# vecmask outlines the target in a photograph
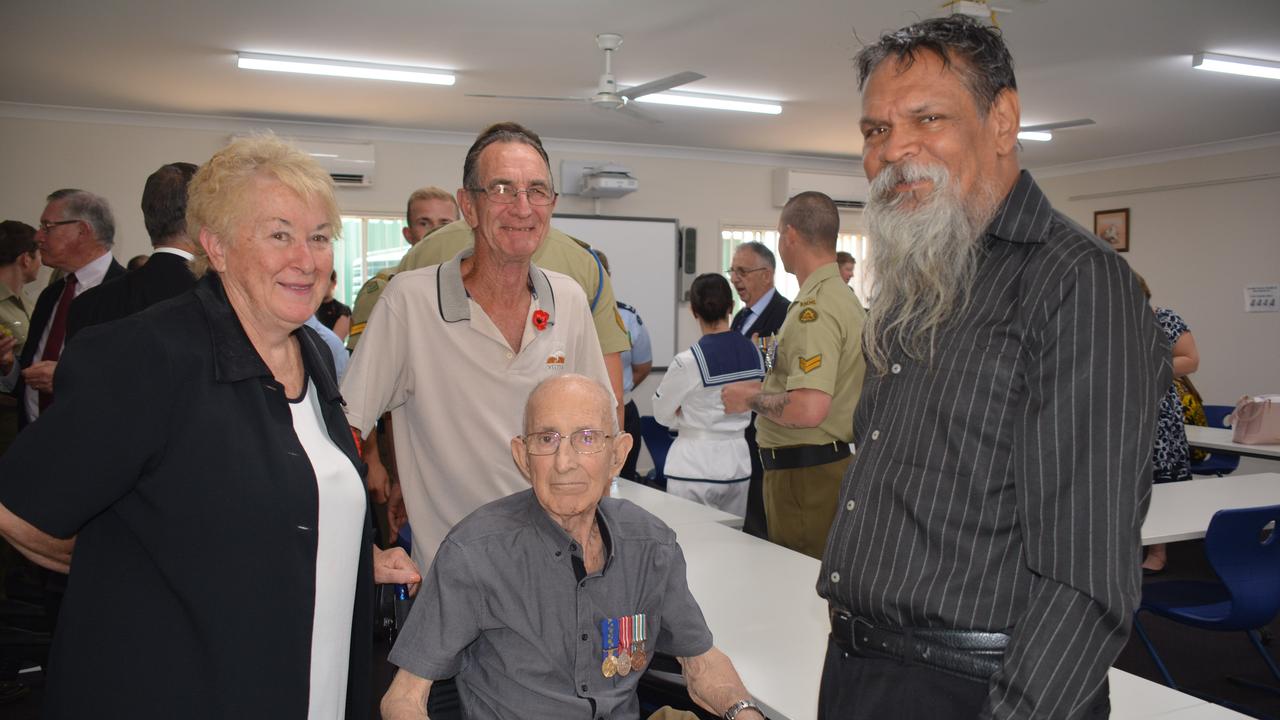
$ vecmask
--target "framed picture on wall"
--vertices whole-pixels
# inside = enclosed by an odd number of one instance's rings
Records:
[[[1098,211],[1094,212],[1094,233],[1106,241],[1118,252],[1127,252],[1129,248],[1130,229],[1129,208]]]

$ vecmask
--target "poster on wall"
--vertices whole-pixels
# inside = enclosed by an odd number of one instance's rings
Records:
[[[1098,211],[1094,212],[1094,234],[1106,241],[1118,252],[1127,252],[1129,248],[1129,208]]]
[[[1280,285],[1270,284],[1272,285],[1249,285],[1244,288],[1245,312],[1249,313],[1280,312]]]

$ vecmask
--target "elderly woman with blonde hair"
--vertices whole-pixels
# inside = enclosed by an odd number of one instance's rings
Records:
[[[60,402],[23,433],[0,462],[0,532],[36,563],[70,573],[50,661],[44,717],[218,718],[239,717],[326,718],[365,717],[369,709],[373,582],[417,582],[420,578],[406,554],[374,549],[361,460],[344,417],[330,355],[315,333],[303,325],[323,298],[333,262],[332,240],[341,225],[331,180],[309,157],[272,136],[237,139],[202,166],[189,187],[188,226],[203,252],[196,262],[203,275],[192,291],[129,318],[87,329],[68,348],[55,378]]]

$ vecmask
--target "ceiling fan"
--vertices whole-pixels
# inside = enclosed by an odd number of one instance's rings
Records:
[[[600,77],[596,93],[589,97],[561,97],[488,94],[466,94],[469,97],[527,100],[584,102],[603,110],[615,110],[637,118],[657,123],[661,121],[635,108],[632,103],[640,96],[661,92],[704,78],[703,74],[687,71],[675,74],[647,83],[619,91],[612,69],[612,54],[622,45],[623,37],[615,33],[603,33],[596,36],[597,47],[604,52],[604,72]]]

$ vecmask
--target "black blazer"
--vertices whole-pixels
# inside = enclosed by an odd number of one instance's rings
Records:
[[[307,716],[311,636],[316,579],[318,495],[314,470],[294,431],[288,398],[246,336],[215,275],[200,280],[194,291],[114,323],[86,329],[64,353],[57,371],[60,399],[18,437],[0,461],[0,503],[41,530],[57,537],[79,536],[52,650],[44,712],[46,718],[303,718]],[[353,611],[346,717],[367,718],[370,709],[373,597],[370,517],[366,500]],[[365,471],[343,412],[330,352],[310,327],[294,331],[331,439],[362,476]],[[350,481],[363,498],[363,479],[353,472]]]
[[[761,314],[751,326],[747,335],[756,334],[763,337],[776,334],[785,320],[790,301],[781,295],[775,288],[773,296]],[[744,307],[735,316],[733,320],[734,327],[743,322],[741,318],[749,308]]]
[[[195,286],[195,280],[185,259],[171,253],[159,252],[151,255],[147,263],[140,268],[82,293],[73,304],[68,317],[68,340],[84,328],[129,316],[159,302],[179,295]]]
[[[65,278],[60,278],[40,292],[33,311],[27,341],[19,358],[19,367],[26,368],[33,364],[39,340],[51,318],[65,286]],[[19,428],[24,427],[34,419],[27,417],[25,398],[25,385],[20,374],[14,390],[19,406]],[[113,258],[104,277],[104,284],[125,274],[125,269]],[[68,324],[67,339],[71,334],[71,317],[76,314],[76,306],[94,289],[89,289],[74,299],[68,313]]]

